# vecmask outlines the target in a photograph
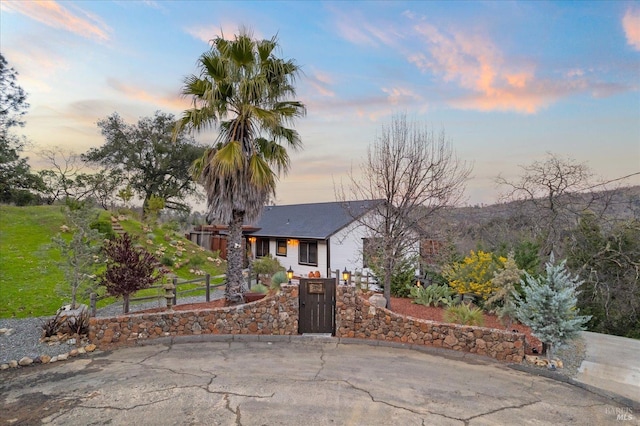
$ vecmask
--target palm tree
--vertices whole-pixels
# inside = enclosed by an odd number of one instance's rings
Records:
[[[203,184],[207,195],[208,223],[218,220],[228,224],[228,265],[225,295],[229,302],[241,301],[243,285],[242,272],[243,261],[242,238],[242,223],[256,220],[270,197],[275,194],[277,178],[288,171],[290,164],[287,148],[297,149],[302,146],[298,132],[287,126],[306,113],[305,105],[292,99],[295,95],[294,83],[300,68],[292,61],[276,57],[274,52],[278,45],[276,36],[269,40],[254,40],[248,30],[242,29],[232,42],[219,36],[212,40],[212,48],[199,57],[200,76],[192,75],[185,79],[182,94],[192,97],[192,107],[184,111],[175,128],[176,133],[183,129],[198,131],[217,126],[218,136],[215,145],[207,149],[203,156],[192,165],[193,177]]]

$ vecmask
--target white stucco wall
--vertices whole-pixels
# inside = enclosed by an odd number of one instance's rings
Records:
[[[338,269],[342,272],[345,268],[352,272],[363,270],[362,246],[365,235],[365,230],[363,226],[359,225],[349,225],[330,237],[330,267],[333,272]]]
[[[332,271],[338,269],[342,272],[345,268],[352,273],[359,271],[364,274],[373,273],[369,268],[363,268],[363,239],[369,235],[369,231],[365,226],[354,223],[346,227],[339,231],[330,238],[330,255],[331,253],[330,267]],[[420,242],[416,241],[413,250],[416,255],[419,254]],[[418,269],[415,274],[419,274]]]

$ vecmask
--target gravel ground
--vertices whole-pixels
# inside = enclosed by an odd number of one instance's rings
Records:
[[[0,319],[0,329],[6,328],[12,330],[9,334],[0,334],[0,364],[7,363],[11,360],[19,360],[25,356],[32,358],[42,355],[56,356],[68,352],[75,347],[75,344],[60,343],[52,345],[40,342],[42,334],[42,324],[51,317],[36,317],[20,319]],[[97,310],[97,317],[115,316],[122,313],[122,303],[116,303]],[[165,300],[159,300],[137,304],[130,306],[130,312],[165,306]],[[179,304],[205,302],[205,296],[198,296],[194,297],[187,297],[178,299]],[[212,299],[223,297],[223,290],[218,290],[211,295]]]
[[[563,368],[555,370],[555,372],[567,377],[575,377],[582,362],[585,358],[586,354],[586,347],[584,339],[580,336],[565,343],[563,346],[556,350],[553,358],[562,360],[563,364]],[[525,364],[529,367],[542,370],[549,370],[549,367],[538,366],[531,364],[524,362],[522,363]]]

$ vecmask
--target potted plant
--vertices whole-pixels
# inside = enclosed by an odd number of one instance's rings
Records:
[[[269,290],[269,287],[259,283],[254,286],[248,291],[244,293],[244,299],[245,303],[247,303],[259,300],[265,297]]]

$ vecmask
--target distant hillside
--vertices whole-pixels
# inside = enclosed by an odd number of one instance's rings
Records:
[[[472,249],[476,249],[479,243],[489,245],[505,242],[533,232],[539,225],[535,206],[529,202],[515,201],[506,203],[501,203],[485,206],[469,206],[449,209],[440,213],[425,229],[431,229],[433,239],[442,239],[447,236],[452,237],[461,252],[467,252]],[[579,213],[587,209],[602,217],[604,224],[634,218],[640,218],[640,186],[633,186],[606,191],[596,192],[593,199],[588,195],[572,195],[572,209],[575,213],[574,218],[574,224],[577,219]]]

